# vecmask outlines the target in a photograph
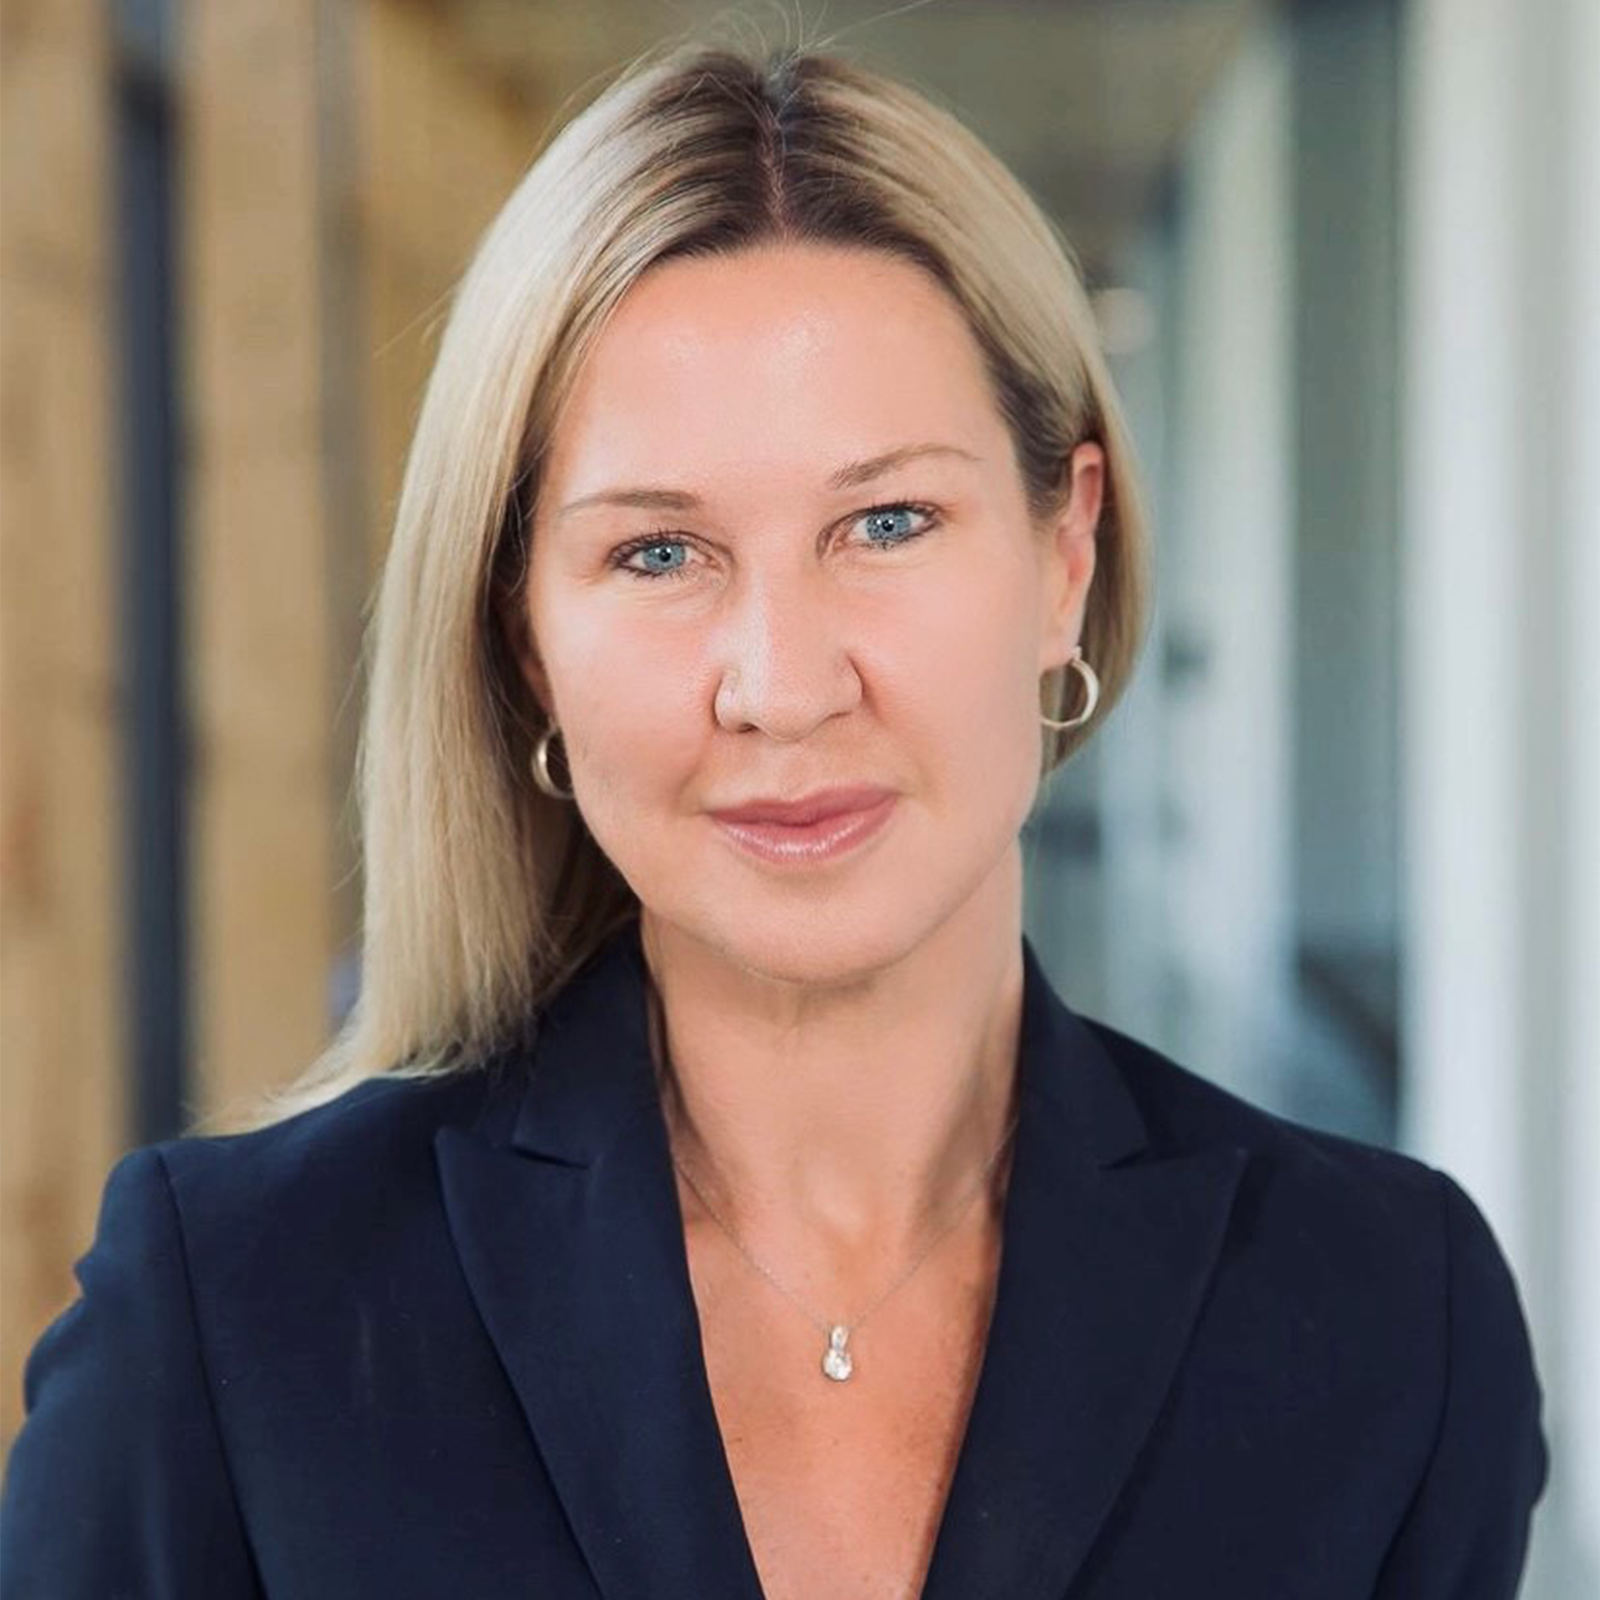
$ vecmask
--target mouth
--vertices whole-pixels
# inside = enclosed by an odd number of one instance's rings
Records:
[[[883,829],[899,797],[892,791],[874,790],[843,804],[831,799],[820,814],[804,817],[805,803],[789,806],[791,813],[802,813],[796,821],[772,820],[771,812],[782,808],[767,806],[745,807],[736,812],[710,813],[723,835],[744,852],[765,861],[782,865],[804,865],[835,859],[860,846]]]
[[[717,808],[712,813],[721,821],[738,824],[780,824],[788,826],[803,826],[833,817],[867,809],[888,797],[893,791],[877,785],[854,785],[823,789],[792,799],[758,798],[733,807]]]

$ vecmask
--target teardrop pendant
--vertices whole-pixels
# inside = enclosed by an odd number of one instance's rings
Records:
[[[844,1325],[834,1325],[830,1331],[829,1344],[822,1360],[822,1369],[829,1378],[841,1382],[850,1378],[853,1370],[853,1360],[846,1346],[850,1330]]]

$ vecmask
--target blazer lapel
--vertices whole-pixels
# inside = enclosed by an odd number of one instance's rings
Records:
[[[1148,1144],[1144,1121],[1119,1069],[1086,1025],[1054,993],[1030,943],[1024,939],[1025,999],[1019,1052],[1020,1118],[1004,1210],[1001,1263],[985,1353],[961,1451],[923,1592],[924,1600],[963,1600],[1002,1593],[1009,1600],[1059,1600],[1072,1585],[1162,1406],[1190,1339],[1219,1256],[1234,1195],[1249,1153],[1231,1144],[1139,1161]]]
[[[607,943],[544,1010],[520,1101],[512,1099],[509,1129],[440,1130],[434,1142],[450,1228],[466,1278],[599,1591],[610,1600],[684,1600],[706,1596],[761,1600],[761,1592],[716,1419],[704,1363],[668,1141],[655,1086],[646,1028],[644,967],[635,931]]]
[[[634,921],[605,943],[542,1014],[531,1060],[523,1058],[477,1131],[442,1128],[434,1141],[449,1225],[470,1288],[597,1585],[608,1600],[762,1600],[709,1389],[670,1154],[648,1043],[644,960]],[[1229,1145],[1146,1161],[1145,1123],[1114,1062],[1051,988],[1027,939],[1019,1062],[1021,1114],[1007,1191],[996,1301],[970,1418],[923,1592],[924,1600],[965,1600],[1004,1593],[1011,1600],[1054,1600],[1070,1588],[1159,1411],[1189,1340],[1220,1251],[1245,1152]]]

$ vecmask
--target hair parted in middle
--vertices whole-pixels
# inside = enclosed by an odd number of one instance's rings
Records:
[[[367,641],[367,697],[358,758],[364,871],[362,979],[359,997],[340,1035],[289,1089],[269,1098],[250,1126],[324,1102],[369,1076],[432,1076],[481,1061],[521,1036],[542,1005],[638,905],[632,891],[590,836],[576,807],[544,796],[529,779],[529,754],[545,723],[497,618],[524,583],[546,447],[585,356],[616,306],[643,274],[665,260],[787,243],[819,243],[892,253],[925,269],[959,306],[977,342],[1013,445],[1030,514],[1042,526],[1070,490],[1070,451],[1091,438],[1106,451],[1106,484],[1081,643],[1102,684],[1095,721],[1067,733],[1042,732],[1041,778],[1072,753],[1116,701],[1131,674],[1146,626],[1148,538],[1131,443],[1104,360],[1091,305],[1071,251],[1018,180],[959,119],[906,82],[834,54],[790,47],[763,53],[691,39],[638,56],[549,141],[495,217],[457,287],[419,414]],[[1040,708],[1053,717],[1069,714],[1071,674],[1056,674]]]

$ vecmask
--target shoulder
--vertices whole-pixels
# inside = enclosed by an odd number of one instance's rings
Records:
[[[1238,1147],[1245,1155],[1233,1209],[1230,1251],[1236,1276],[1253,1284],[1252,1294],[1293,1306],[1343,1329],[1355,1347],[1402,1355],[1463,1413],[1462,1430],[1471,1431],[1474,1418],[1538,1462],[1534,1475],[1542,1482],[1544,1445],[1538,1424],[1542,1395],[1521,1288],[1496,1231],[1473,1195],[1452,1174],[1413,1155],[1295,1122],[1259,1107],[1103,1022],[1080,1018],[1112,1059],[1145,1122],[1155,1160],[1222,1144]]]
[[[1496,1233],[1474,1197],[1448,1172],[1414,1155],[1294,1121],[1258,1106],[1125,1033],[1094,1019],[1079,1017],[1110,1058],[1141,1113],[1155,1160],[1219,1145],[1235,1146],[1246,1154],[1234,1208],[1234,1228],[1240,1248],[1255,1244],[1272,1256],[1314,1257],[1317,1275],[1371,1304],[1375,1289],[1391,1286],[1399,1303],[1446,1313],[1451,1295],[1482,1294],[1483,1314],[1497,1319],[1504,1332],[1521,1332],[1522,1316],[1516,1281]]]
[[[254,1175],[277,1172],[303,1174],[328,1170],[358,1151],[368,1156],[382,1150],[397,1154],[418,1145],[427,1145],[439,1127],[474,1118],[498,1081],[501,1064],[488,1062],[420,1077],[387,1072],[366,1078],[324,1103],[246,1131],[184,1134],[152,1144],[179,1180],[225,1170]]]
[[[1307,1193],[1322,1191],[1345,1202],[1366,1199],[1382,1214],[1392,1207],[1414,1209],[1418,1204],[1438,1209],[1441,1171],[1421,1159],[1398,1150],[1304,1124],[1257,1105],[1145,1043],[1098,1020],[1080,1015],[1079,1019],[1108,1055],[1142,1116],[1154,1158],[1160,1159],[1217,1144],[1238,1145],[1249,1157],[1258,1181],[1268,1174],[1303,1187]]]
[[[253,1202],[298,1191],[329,1198],[335,1191],[347,1198],[366,1184],[389,1186],[431,1173],[434,1135],[447,1126],[468,1126],[477,1121],[504,1084],[504,1062],[490,1061],[421,1078],[379,1073],[322,1104],[244,1133],[186,1134],[148,1147],[165,1165],[181,1207],[193,1200],[220,1204],[232,1196]]]
[[[1295,1122],[1248,1101],[1149,1046],[1097,1020],[1079,1018],[1110,1056],[1144,1120],[1154,1160],[1221,1145],[1235,1146],[1245,1154],[1233,1211],[1233,1252],[1297,1291],[1370,1318],[1372,1339],[1393,1344],[1399,1327],[1409,1327],[1460,1376],[1476,1355],[1498,1352],[1498,1367],[1484,1381],[1520,1389],[1536,1406],[1539,1392],[1521,1289],[1501,1241],[1477,1200],[1453,1174],[1409,1153]]]
[[[1542,1387],[1519,1283],[1498,1237],[1477,1201],[1452,1174],[1412,1155],[1294,1122],[1260,1108],[1107,1024],[1079,1017],[1111,1061],[1142,1116],[1150,1144],[1143,1159],[1160,1162],[1229,1146],[1243,1153],[1230,1218],[1192,1362],[1214,1391],[1228,1392],[1231,1422],[1247,1434],[1268,1413],[1318,1424],[1329,1449],[1356,1424],[1369,1483],[1380,1473],[1394,1475],[1407,1504],[1375,1594],[1415,1600],[1457,1592],[1457,1580],[1496,1567],[1498,1593],[1510,1593],[1550,1466]]]
[[[502,1081],[500,1063],[490,1062],[428,1077],[381,1075],[363,1081],[328,1102],[246,1132],[183,1135],[133,1151],[123,1164],[149,1160],[163,1168],[186,1240],[201,1245],[206,1237],[243,1229],[254,1239],[314,1219],[323,1242],[344,1223],[352,1226],[378,1213],[397,1218],[408,1203],[427,1201],[434,1188],[433,1141],[441,1127],[472,1124]]]
[[[94,1239],[74,1266],[81,1293],[39,1336],[26,1359],[23,1377],[25,1420],[8,1454],[0,1521],[18,1593],[97,1594],[161,1587],[160,1575],[189,1574],[201,1593],[256,1591],[235,1485],[237,1462],[224,1447],[229,1409],[257,1375],[318,1372],[327,1352],[347,1347],[350,1309],[375,1282],[432,1285],[425,1266],[440,1259],[431,1157],[438,1128],[477,1117],[493,1076],[486,1066],[435,1079],[374,1078],[321,1106],[251,1132],[178,1138],[139,1146],[114,1163],[104,1183]],[[71,1525],[81,1536],[52,1539],[43,1530]],[[272,1389],[269,1411],[295,1390]]]
[[[301,1334],[312,1347],[325,1336],[325,1318],[338,1316],[378,1285],[404,1280],[418,1286],[450,1261],[433,1144],[442,1127],[477,1124],[503,1078],[491,1063],[431,1077],[377,1076],[323,1104],[246,1132],[186,1135],[138,1146],[115,1163],[105,1181],[93,1243],[75,1269],[83,1290],[66,1317],[107,1331],[107,1338],[80,1342],[77,1358],[84,1369],[115,1371],[127,1363],[148,1363],[172,1341],[197,1352],[243,1351],[269,1336],[279,1347]],[[52,1354],[36,1358],[39,1377],[52,1368]],[[124,1307],[136,1298],[140,1314],[130,1322]],[[164,1369],[183,1370],[163,1356]]]

